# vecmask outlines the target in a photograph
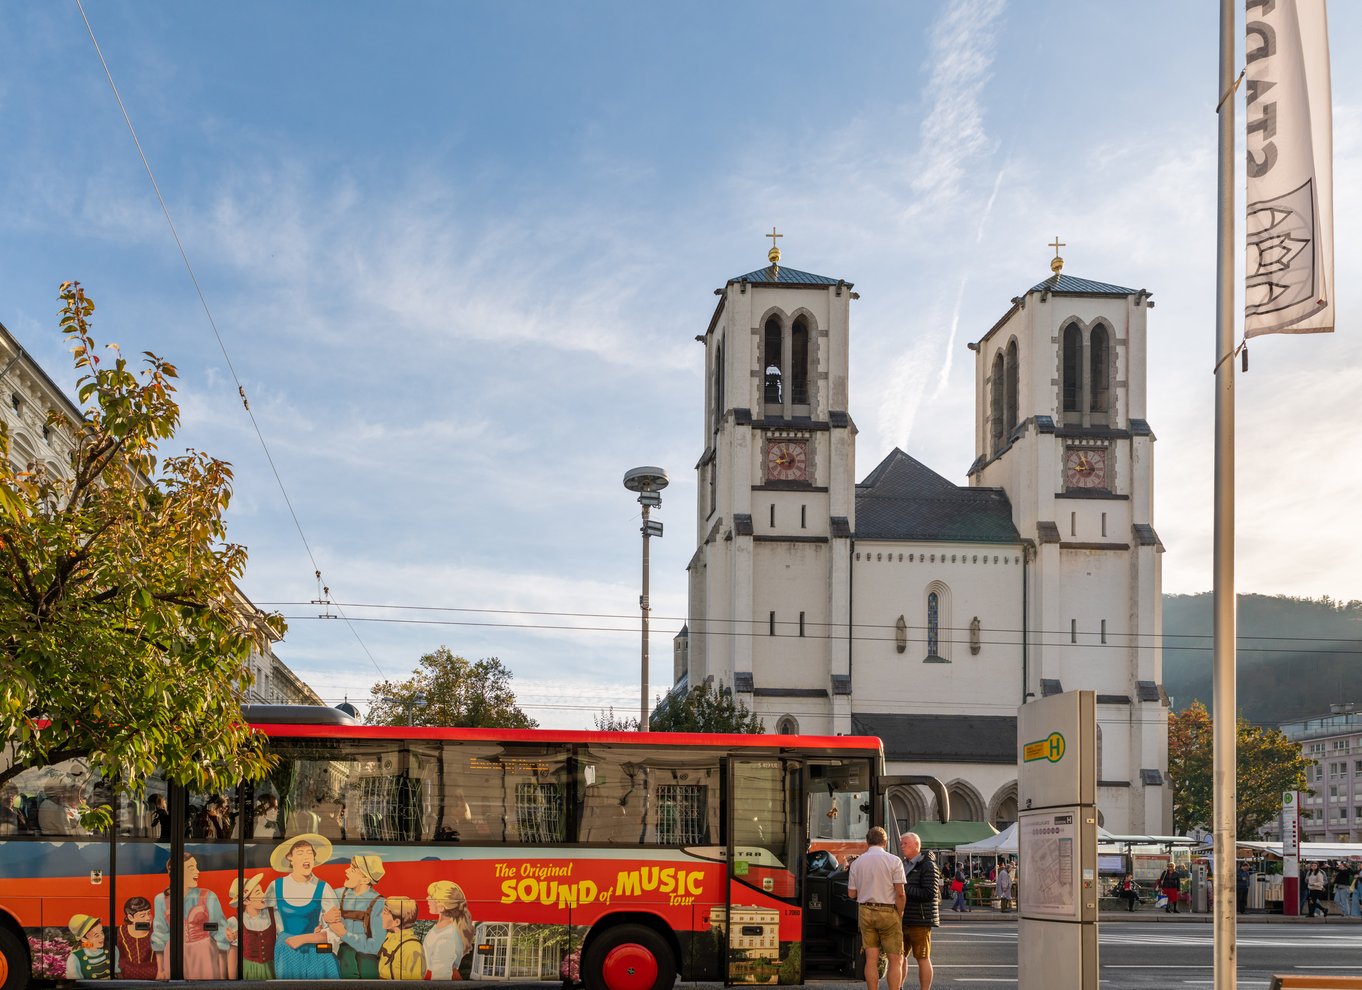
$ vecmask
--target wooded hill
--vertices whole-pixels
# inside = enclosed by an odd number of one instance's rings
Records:
[[[1327,714],[1331,704],[1362,702],[1362,602],[1245,594],[1238,597],[1238,700],[1240,712],[1253,723],[1275,725],[1283,721]],[[1163,596],[1163,650],[1164,686],[1178,712],[1197,700],[1212,708],[1212,593]]]

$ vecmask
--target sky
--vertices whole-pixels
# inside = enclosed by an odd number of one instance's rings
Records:
[[[685,567],[696,547],[695,464],[703,450],[703,334],[725,280],[765,265],[772,225],[781,231],[782,265],[855,282],[850,372],[860,478],[897,445],[958,484],[973,460],[974,356],[968,349],[1048,267],[1058,235],[1069,275],[1150,290],[1148,419],[1155,434],[1155,526],[1164,545],[1163,590],[1191,594],[1211,589],[1217,54],[1215,3],[1095,4],[1084,0],[695,4],[475,2],[85,2],[85,10],[208,304],[201,305],[75,1],[0,7],[0,320],[62,385],[75,382],[56,324],[58,284],[78,278],[97,303],[96,339],[163,355],[179,367],[183,420],[172,449],[194,447],[233,462],[236,480],[228,532],[251,553],[243,591],[290,621],[277,653],[330,702],[365,702],[375,681],[404,678],[440,644],[472,659],[496,656],[511,670],[521,707],[544,726],[587,727],[604,707],[636,713],[639,701],[639,507],[621,479],[635,465],[660,465],[670,473],[651,550],[651,698],[671,686],[671,639],[685,620]],[[1332,5],[1337,334],[1255,338],[1237,390],[1237,588],[1242,592],[1362,599],[1362,525],[1352,507],[1361,476],[1355,422],[1362,379],[1356,286],[1362,283],[1362,62],[1342,56],[1362,42],[1362,4]]]

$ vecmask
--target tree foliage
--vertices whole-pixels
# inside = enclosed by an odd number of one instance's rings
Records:
[[[698,732],[759,734],[765,731],[761,719],[740,700],[736,700],[730,690],[706,683],[691,688],[682,696],[669,696],[660,700],[650,717],[650,730],[660,732]]]
[[[470,661],[443,646],[421,657],[418,668],[404,681],[384,681],[374,685],[367,719],[371,724],[479,727],[532,728],[538,724],[519,709],[510,682],[513,674],[496,657]]]
[[[90,327],[94,304],[76,282],[61,286],[60,328],[73,353],[82,422],[52,411],[47,425],[75,440],[68,473],[11,463],[8,432],[0,431],[0,651],[5,667],[0,683],[0,739],[10,747],[11,763],[0,767],[0,783],[27,768],[85,756],[92,773],[119,780],[136,796],[145,777],[158,770],[197,790],[222,790],[264,775],[270,765],[261,740],[242,721],[239,705],[250,679],[249,656],[284,631],[281,617],[255,612],[235,588],[247,560],[245,548],[227,542],[224,515],[231,496],[231,465],[195,450],[161,460],[158,446],[172,438],[179,422],[174,365],[149,352],[136,372],[111,344],[111,361],[102,364]],[[87,811],[86,825],[107,825],[107,811]]]
[[[1302,755],[1299,744],[1292,742],[1280,730],[1253,725],[1240,716],[1237,721],[1237,834],[1244,838],[1254,837],[1263,826],[1275,820],[1280,812],[1282,792],[1306,788],[1306,771],[1316,762]],[[1168,772],[1172,787],[1174,827],[1179,834],[1195,828],[1210,829],[1213,817],[1213,719],[1204,705],[1197,701],[1182,712],[1170,714]]]

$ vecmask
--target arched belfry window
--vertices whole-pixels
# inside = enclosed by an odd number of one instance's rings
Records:
[[[1081,416],[1083,389],[1083,346],[1081,330],[1076,323],[1070,323],[1064,329],[1062,343],[1062,410],[1066,423],[1079,424]]]
[[[794,320],[791,332],[791,358],[789,378],[792,405],[809,405],[809,332],[807,319],[801,316]]]
[[[779,319],[773,316],[766,321],[764,329],[763,349],[764,373],[764,403],[769,406],[782,404],[784,400],[783,377],[782,371],[783,365],[782,328]]]
[[[1018,422],[1018,394],[1019,360],[1017,343],[1015,338],[1008,343],[1006,350],[1004,396],[1004,435],[1010,437]]]
[[[992,454],[996,455],[1002,450],[1006,433],[1004,422],[1004,386],[1005,372],[1003,355],[1000,351],[994,358],[990,386],[990,413],[989,418],[991,426]]]
[[[1089,342],[1090,374],[1090,401],[1089,408],[1092,415],[1091,420],[1093,424],[1104,425],[1108,423],[1110,392],[1110,351],[1108,331],[1104,324],[1098,323],[1091,330]]]

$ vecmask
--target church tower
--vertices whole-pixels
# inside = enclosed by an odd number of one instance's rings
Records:
[[[971,349],[976,351],[976,459],[970,471],[971,485],[1004,490],[1028,558],[1023,651],[1026,692],[1030,698],[1079,688],[1097,691],[1099,803],[1108,824],[1138,833],[1167,834],[1171,831],[1171,797],[1162,773],[1167,764],[1167,699],[1161,683],[1161,544],[1153,527],[1153,434],[1146,419],[1146,338],[1151,293],[1064,275],[1056,239],[1053,275],[1012,300],[1012,307]]]
[[[780,248],[772,246],[767,267],[727,280],[704,336],[706,379],[703,453],[697,465],[697,549],[688,567],[689,595],[687,674],[681,685],[724,687],[763,718],[769,732],[846,733],[851,726],[849,548],[854,525],[855,428],[848,414],[848,333],[852,283],[780,266]]]

